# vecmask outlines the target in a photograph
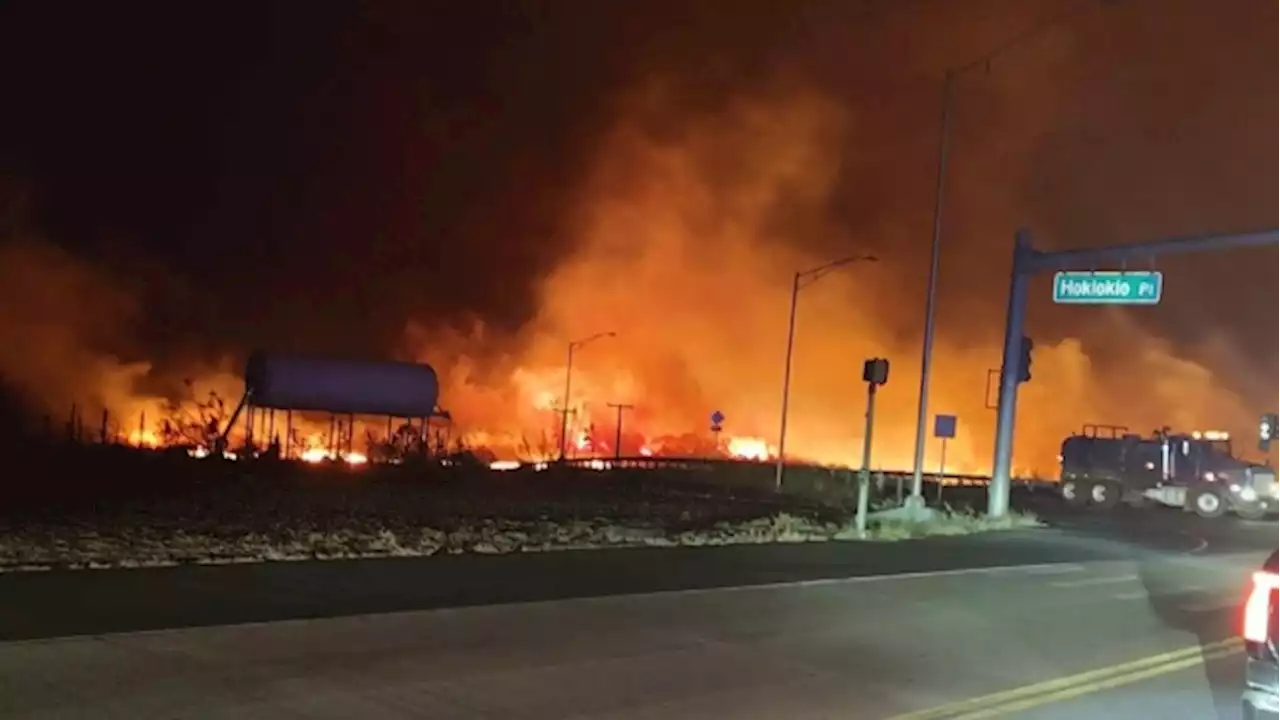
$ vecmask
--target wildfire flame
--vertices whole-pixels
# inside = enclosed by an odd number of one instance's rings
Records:
[[[766,441],[760,438],[748,437],[733,437],[728,440],[727,448],[729,455],[740,459],[758,461],[765,461],[776,456],[776,451],[772,451]]]
[[[365,454],[357,452],[337,452],[313,447],[302,451],[297,457],[304,462],[317,464],[329,461],[340,461],[352,465],[363,465],[368,463],[368,458]]]
[[[536,306],[521,331],[495,338],[482,326],[464,334],[409,324],[401,350],[440,372],[442,403],[458,421],[451,437],[471,450],[490,450],[499,462],[545,463],[558,455],[562,422],[568,418],[567,450],[577,458],[607,460],[614,455],[726,457],[762,462],[777,455],[778,403],[792,273],[864,247],[870,235],[902,249],[928,235],[909,216],[876,216],[855,228],[830,208],[861,181],[869,188],[892,167],[855,164],[832,148],[856,145],[863,127],[839,100],[807,87],[765,87],[695,111],[680,106],[684,93],[648,84],[619,99],[616,121],[605,128],[579,182],[566,192],[565,248],[533,288]],[[907,470],[914,462],[919,303],[905,288],[917,285],[919,262],[904,249],[871,268],[851,264],[806,291],[798,309],[787,458],[850,466],[861,461],[861,357],[891,357],[894,379],[879,392],[873,467]],[[1036,342],[1035,379],[1021,388],[1016,460],[1051,473],[1062,439],[1089,422],[1119,422],[1136,429],[1226,424],[1232,432],[1251,432],[1258,414],[1249,397],[1275,397],[1274,374],[1250,393],[1235,392],[1208,367],[1234,368],[1232,343],[1206,340],[1220,355],[1177,351],[1117,310],[1075,326],[1079,334]],[[160,429],[174,415],[167,398],[138,394],[154,367],[102,357],[82,340],[123,322],[112,283],[54,246],[0,245],[0,306],[25,308],[5,319],[0,372],[45,401],[54,426],[87,397],[102,407],[74,409],[96,428],[95,410],[109,408],[123,430],[110,436],[143,448],[172,443],[208,453],[207,433],[177,440]],[[981,473],[989,470],[994,424],[983,382],[999,355],[1003,297],[983,291],[1002,270],[979,248],[964,267],[948,267],[969,289],[939,304],[961,309],[939,320],[928,407],[960,418],[945,452],[948,471]],[[287,443],[304,462],[339,461],[359,466],[379,458],[362,440],[393,435],[381,419],[357,419],[346,443],[327,443],[325,421],[300,420],[303,442]],[[232,406],[244,387],[226,363],[184,372],[203,393],[213,389]],[[618,333],[580,348],[566,368],[566,344],[608,329]],[[931,470],[942,463],[941,442],[929,437],[924,461]],[[716,408],[727,416],[718,438],[707,420]],[[968,234],[1007,237],[1007,228],[973,227]],[[243,448],[245,432],[235,428],[228,447]],[[990,208],[1016,198],[990,196]],[[635,406],[622,412],[608,406],[621,401]]]

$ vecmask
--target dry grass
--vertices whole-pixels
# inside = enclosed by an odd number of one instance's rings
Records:
[[[391,530],[384,527],[354,525],[325,531],[281,528],[271,534],[222,535],[142,528],[115,528],[110,532],[66,528],[56,533],[7,533],[0,536],[0,572],[58,568],[73,569],[160,566],[190,563],[212,564],[432,555],[468,553],[490,554],[629,547],[687,547],[729,545],[845,541],[859,540],[851,522],[833,523],[781,513],[752,520],[719,522],[709,527],[683,530],[654,523],[621,523],[604,519],[561,521],[477,521],[445,530],[431,527]],[[974,513],[950,512],[928,523],[882,522],[869,527],[868,541],[897,541],[931,536],[958,535],[1038,527],[1041,523],[1032,515],[1017,512],[995,522]]]
[[[848,515],[849,477],[828,471],[796,474],[795,485],[808,476],[813,480],[812,494],[774,493],[771,467],[753,464],[729,465],[712,472],[706,468],[599,472],[571,470],[499,473],[474,470],[369,469],[363,470],[203,462],[107,447],[55,456],[22,483],[11,483],[0,506],[0,571],[158,566],[193,563],[230,563],[471,553],[496,554],[594,548],[699,546],[860,540]],[[1001,522],[950,509],[932,523],[873,523],[867,539],[887,541],[1038,526],[1033,516],[1015,513]]]
[[[892,541],[934,536],[952,536],[1001,531],[1036,528],[1045,526],[1032,512],[1011,511],[1003,518],[993,519],[972,510],[947,510],[941,512],[933,520],[924,522],[896,521],[883,521],[870,528],[871,539]]]

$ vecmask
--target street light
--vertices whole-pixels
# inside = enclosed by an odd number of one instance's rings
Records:
[[[571,341],[568,345],[565,386],[562,413],[562,423],[560,437],[559,458],[563,462],[566,458],[569,406],[573,357],[575,349],[580,348],[596,340],[608,337],[616,337],[616,332],[609,331],[595,334],[579,340]]]
[[[873,262],[878,259],[869,255],[859,255],[842,258],[812,269],[794,273],[792,288],[782,394],[782,404],[775,481],[775,489],[780,490],[782,486],[785,458],[785,448],[791,372],[796,319],[796,310],[799,291],[837,268],[857,262]]]
[[[1000,46],[957,68],[948,69],[944,79],[932,233],[930,268],[928,275],[914,457],[910,503],[916,507],[923,507],[922,484],[928,414],[928,398],[935,319],[936,288],[939,265],[943,202],[949,157],[953,91],[953,83],[956,78],[979,66],[989,70],[992,61],[1025,42],[1063,24],[1094,5],[1111,4],[1111,0],[1084,0],[1065,11],[1025,30]],[[902,479],[898,479],[897,496],[900,505],[903,499]]]

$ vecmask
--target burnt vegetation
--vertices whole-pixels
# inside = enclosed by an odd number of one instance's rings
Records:
[[[159,536],[186,533],[231,537],[306,532],[409,532],[425,527],[447,530],[479,522],[598,521],[647,525],[682,531],[785,514],[821,522],[845,522],[852,516],[854,478],[847,470],[808,466],[789,467],[785,492],[775,491],[773,465],[747,461],[660,458],[586,459],[564,464],[553,462],[558,449],[549,434],[524,445],[525,462],[513,470],[493,471],[491,455],[445,433],[403,425],[384,435],[366,431],[362,439],[369,463],[354,466],[337,459],[312,462],[281,458],[278,438],[260,438],[260,448],[231,447],[235,460],[216,454],[193,458],[192,449],[214,447],[235,408],[215,393],[167,407],[168,416],[154,420],[160,447],[130,446],[125,430],[88,429],[75,411],[62,425],[25,414],[14,401],[2,417],[15,431],[4,436],[12,468],[0,490],[0,533],[59,533],[59,528],[108,535],[126,531]],[[882,476],[875,485],[888,488]]]
[[[11,470],[0,488],[0,532],[40,527],[121,528],[235,534],[362,527],[404,529],[420,526],[445,527],[480,520],[589,520],[656,522],[670,528],[692,528],[722,521],[750,519],[781,512],[826,519],[846,516],[848,480],[843,472],[796,469],[794,493],[773,493],[771,467],[754,463],[631,461],[626,467],[603,469],[533,462],[509,471],[490,470],[491,454],[441,432],[426,433],[403,425],[388,436],[364,435],[369,462],[355,467],[341,461],[307,462],[283,459],[264,448],[253,458],[192,457],[193,448],[212,448],[235,408],[213,392],[194,401],[171,404],[167,416],[154,421],[161,446],[152,449],[127,444],[128,430],[104,421],[101,428],[89,426],[83,413],[74,410],[62,424],[24,410],[18,398],[7,396],[0,406],[4,448]],[[549,436],[535,446],[526,442],[529,458],[552,459],[556,450]]]
[[[217,445],[223,428],[227,425],[231,412],[225,400],[212,390],[205,397],[191,402],[181,402],[171,401],[166,407],[166,416],[161,423],[159,435],[162,444],[167,447],[201,447],[210,448]]]
[[[297,531],[333,531],[345,528],[383,528],[399,531],[422,526],[445,528],[479,520],[567,521],[603,518],[610,521],[658,523],[671,528],[694,528],[722,521],[754,519],[783,511],[816,519],[835,519],[848,515],[844,503],[750,488],[749,480],[736,487],[726,483],[739,468],[630,468],[605,471],[557,466],[496,472],[481,464],[422,462],[416,464],[348,466],[339,462],[318,464],[258,458],[253,460],[197,459],[176,448],[148,450],[119,445],[61,441],[29,445],[24,472],[9,476],[0,524],[8,529],[38,525],[165,530],[216,534],[273,533],[285,528]]]

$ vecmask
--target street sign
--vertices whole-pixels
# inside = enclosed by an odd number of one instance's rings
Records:
[[[723,427],[718,424],[713,424],[710,429],[712,433],[718,433],[722,431]]]
[[[1100,272],[1084,271],[1064,271],[1054,274],[1053,301],[1060,304],[1127,305],[1157,305],[1161,299],[1163,282],[1162,273],[1158,271],[1104,271]]]
[[[957,422],[956,416],[952,415],[935,415],[934,434],[934,438],[951,439],[955,438]]]
[[[717,426],[721,425],[726,418],[724,414],[721,411],[717,410],[711,414],[710,418],[712,426]]]

